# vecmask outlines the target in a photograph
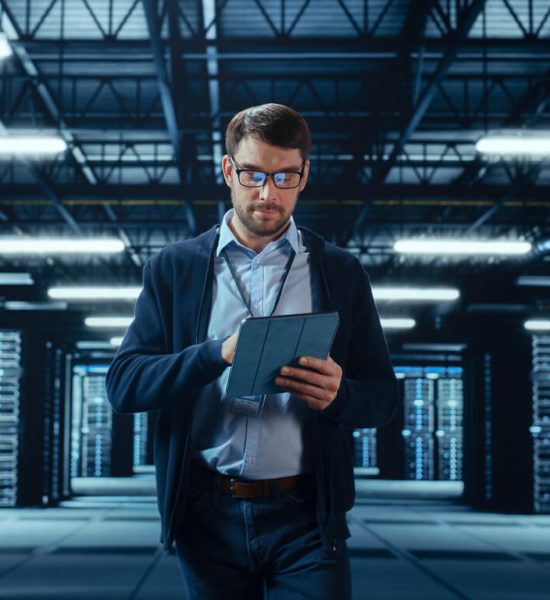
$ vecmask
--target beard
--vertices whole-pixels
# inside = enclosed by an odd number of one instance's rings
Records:
[[[264,202],[254,202],[244,206],[240,203],[236,201],[232,190],[232,204],[235,212],[239,220],[248,232],[253,235],[259,237],[268,237],[273,236],[284,231],[290,222],[291,213],[286,213],[284,209],[279,206],[272,203]],[[255,211],[259,209],[271,210],[279,214],[275,217],[264,221],[255,217]]]

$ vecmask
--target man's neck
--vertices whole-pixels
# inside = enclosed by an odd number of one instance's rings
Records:
[[[233,215],[233,216],[227,224],[239,242],[257,253],[259,253],[271,242],[281,237],[287,230],[290,225],[290,219],[283,228],[274,234],[269,236],[257,236],[249,232]]]

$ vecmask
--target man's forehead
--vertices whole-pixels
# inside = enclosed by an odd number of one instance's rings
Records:
[[[294,148],[284,148],[272,145],[258,139],[249,136],[242,139],[238,146],[234,156],[237,162],[254,166],[260,166],[266,162],[272,165],[274,164],[286,167],[295,167],[300,168],[303,162],[299,150]]]

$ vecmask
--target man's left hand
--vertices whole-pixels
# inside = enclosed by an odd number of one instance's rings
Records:
[[[275,378],[275,383],[307,403],[310,408],[321,411],[331,404],[336,397],[342,378],[342,368],[329,356],[326,360],[307,356],[299,359],[299,367],[285,366],[281,368],[280,375]]]

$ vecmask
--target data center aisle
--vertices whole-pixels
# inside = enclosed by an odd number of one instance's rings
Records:
[[[550,516],[521,516],[474,512],[444,497],[436,498],[421,494],[386,493],[368,482],[369,495],[360,493],[356,506],[348,515],[352,536],[349,541],[354,583],[354,600],[443,600],[455,598],[509,600],[548,599],[550,587]],[[89,496],[67,502],[63,507],[44,510],[10,509],[0,511],[0,598],[44,600],[184,600],[176,558],[163,553],[157,544],[158,521],[154,499],[150,496]]]

